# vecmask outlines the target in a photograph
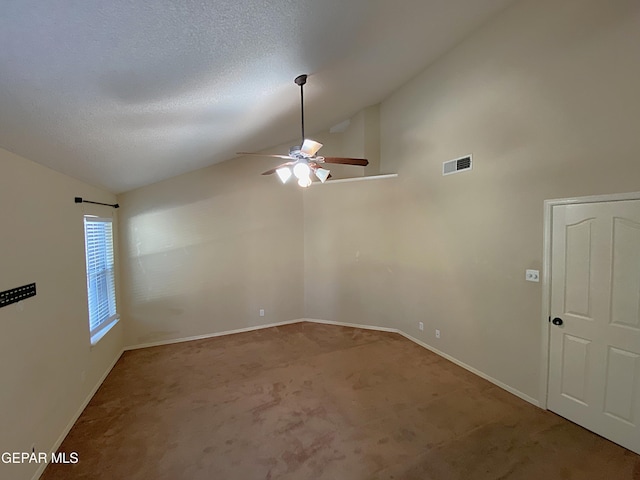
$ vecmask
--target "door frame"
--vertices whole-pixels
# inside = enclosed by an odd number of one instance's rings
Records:
[[[640,200],[640,192],[632,192],[628,193],[622,193],[586,196],[560,199],[550,199],[544,201],[544,230],[543,253],[542,272],[541,276],[542,286],[541,345],[540,367],[539,406],[547,411],[548,397],[548,391],[550,340],[550,332],[549,319],[551,315],[551,255],[553,215],[553,207],[561,205],[596,203],[635,200]]]

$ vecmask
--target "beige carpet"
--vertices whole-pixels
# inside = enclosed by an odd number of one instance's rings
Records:
[[[326,479],[336,480],[405,479],[409,480],[558,479],[640,479],[640,457],[553,414],[541,410],[395,334],[315,324],[304,323],[247,333],[125,352],[61,446],[60,452],[78,452],[79,462],[74,465],[49,465],[42,479],[248,480],[261,479]]]

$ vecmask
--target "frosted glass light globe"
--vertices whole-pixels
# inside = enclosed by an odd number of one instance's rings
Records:
[[[278,169],[277,168],[276,172],[282,183],[286,183],[287,181],[291,176],[292,175],[290,169],[286,167],[283,167]]]
[[[310,170],[309,166],[305,163],[298,163],[294,166],[293,171],[294,175],[300,180],[301,179],[310,177],[309,176]]]
[[[312,183],[311,179],[307,176],[308,177],[304,177],[298,180],[298,185],[301,187],[307,187]]]

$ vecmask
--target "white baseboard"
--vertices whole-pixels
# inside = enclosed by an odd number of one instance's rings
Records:
[[[216,337],[240,333],[244,333],[258,330],[297,323],[305,320],[303,319],[294,319],[294,320],[272,323],[225,331],[207,334],[185,337],[141,344],[126,346],[124,347],[124,351],[134,350],[144,348],[166,345],[191,341]]]
[[[302,318],[292,320],[249,327],[214,333],[142,344],[124,347],[124,351],[170,344],[247,332],[280,326],[304,322],[332,325],[362,329],[380,331],[399,334],[411,341],[454,363],[520,398],[542,409],[540,402],[536,399],[520,391],[453,357],[415,338],[396,328],[383,327],[310,318]]]
[[[84,410],[122,355],[124,351],[124,348],[116,357],[89,393],[85,399],[54,444],[47,456],[48,460],[52,458],[52,453],[56,452]],[[32,480],[38,480],[43,473],[49,462],[40,464],[39,467],[33,475]]]
[[[332,325],[378,331],[400,334],[407,339],[471,372],[522,399],[538,407],[542,408],[538,400],[498,380],[415,338],[396,328],[392,328],[308,318],[301,318],[292,320],[260,325],[214,333],[128,346],[124,347],[94,387],[55,443],[50,453],[56,452],[59,447],[75,423],[117,362],[125,351],[197,340],[253,331],[304,322]],[[48,464],[41,464],[31,480],[38,480]],[[47,457],[51,459],[51,454]]]
[[[359,324],[340,322],[325,320],[317,319],[306,318],[298,320],[301,322],[308,322],[322,324],[341,326],[369,330],[380,331],[392,333],[400,333],[397,329],[393,328],[374,326]]]
[[[449,355],[409,335],[398,329],[340,322],[306,318],[300,320],[317,323],[342,326],[381,331],[386,332],[397,333],[411,341],[442,357],[501,388],[518,397],[540,408],[542,408],[538,400],[480,371]]]
[[[538,400],[502,382],[488,375],[481,371],[476,369],[445,353],[399,330],[395,330],[401,335],[411,341],[442,357],[480,377],[490,382],[516,396],[540,408],[542,408]]]

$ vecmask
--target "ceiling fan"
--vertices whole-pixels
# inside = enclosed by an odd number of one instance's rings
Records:
[[[307,187],[312,183],[312,176],[316,177],[323,183],[331,177],[329,169],[324,168],[325,164],[339,164],[361,166],[365,166],[369,164],[368,159],[339,157],[324,157],[316,154],[323,145],[313,140],[305,138],[304,125],[304,105],[303,88],[307,80],[307,74],[297,76],[294,81],[300,87],[302,146],[291,146],[288,155],[266,154],[243,152],[237,152],[238,155],[249,155],[271,157],[284,159],[288,161],[270,170],[263,172],[262,175],[269,175],[276,173],[282,182],[286,183],[289,178],[295,176],[298,180],[298,186]]]

